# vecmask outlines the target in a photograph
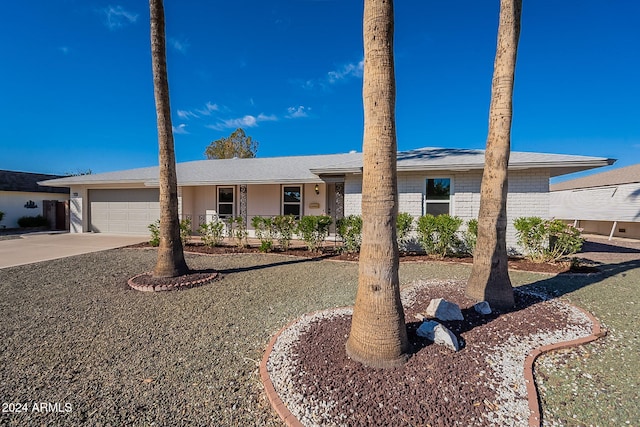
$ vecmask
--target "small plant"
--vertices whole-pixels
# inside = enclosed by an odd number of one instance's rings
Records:
[[[0,211],[0,222],[2,221],[5,214],[3,211]]]
[[[243,217],[239,216],[237,217],[228,219],[228,223],[231,235],[235,241],[237,246],[242,249],[247,246],[247,240],[248,234],[247,230],[246,223]]]
[[[362,241],[362,218],[358,215],[349,215],[349,216],[342,218],[337,221],[337,231],[343,242],[342,250],[347,253],[357,253],[360,249]]]
[[[217,218],[210,222],[201,224],[198,231],[200,233],[203,244],[210,247],[214,247],[220,245],[222,242],[224,237],[225,225],[223,221]]]
[[[527,257],[536,262],[555,262],[565,257],[579,252],[583,243],[580,230],[559,220],[544,220],[538,217],[519,217],[514,222],[518,244],[522,246]]]
[[[50,225],[47,219],[41,215],[35,216],[24,216],[18,219],[18,223],[19,227],[23,228],[38,227],[46,227]]]
[[[284,251],[288,250],[294,234],[297,228],[297,223],[294,215],[280,215],[273,218],[273,224],[275,232],[276,238],[280,246]]]
[[[260,241],[261,243],[259,248],[261,252],[270,252],[273,248],[273,242],[275,234],[275,230],[272,218],[258,216],[252,217],[252,225],[254,228],[256,236]]]
[[[191,220],[187,218],[180,221],[180,236],[182,243],[183,247],[186,246],[191,235]],[[148,226],[151,236],[149,244],[154,247],[158,247],[160,243],[160,218],[153,223]]]
[[[457,253],[461,245],[461,242],[457,235],[457,232],[462,223],[462,219],[457,217],[453,217],[447,214],[435,216],[431,214],[427,214],[419,218],[417,230],[419,243],[425,252],[429,254],[434,254],[444,258],[447,255]]]
[[[467,227],[463,235],[463,244],[467,253],[472,254],[474,253],[477,241],[478,229],[478,219],[472,219],[467,222]]]
[[[320,215],[318,216],[305,216],[300,219],[298,223],[298,231],[310,251],[319,251],[322,244],[328,235],[329,233],[329,226],[331,225],[332,221],[331,217],[326,215]]]
[[[410,234],[412,230],[413,222],[413,217],[409,213],[403,212],[405,213],[400,213],[397,217],[396,222],[397,242],[399,250],[404,251],[408,251],[409,244],[412,240]]]

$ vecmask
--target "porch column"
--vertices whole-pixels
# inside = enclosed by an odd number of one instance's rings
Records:
[[[240,191],[240,215],[244,220],[244,221],[246,225],[248,220],[247,209],[247,185],[242,183],[239,187]]]
[[[613,235],[617,226],[617,221],[614,221],[613,226],[612,226],[610,234],[608,239],[609,241],[612,240]]]

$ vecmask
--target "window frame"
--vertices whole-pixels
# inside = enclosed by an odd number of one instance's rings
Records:
[[[301,184],[283,184],[281,187],[281,211],[282,215],[285,215],[285,206],[299,206],[299,215],[294,215],[298,221],[303,215],[303,192],[304,186]],[[293,187],[298,188],[299,190],[300,198],[299,202],[285,202],[285,189]]]
[[[426,215],[428,212],[428,205],[444,204],[448,204],[448,210],[445,214],[454,215],[454,211],[453,207],[454,203],[454,180],[452,176],[448,175],[435,175],[431,176],[425,176],[423,183],[424,187],[423,200],[423,215]],[[448,199],[436,200],[429,200],[428,197],[429,180],[449,180],[449,195]]]
[[[235,193],[236,195],[235,186],[218,186],[216,192],[216,206],[218,217],[223,219],[228,218],[234,218],[236,210],[235,204],[236,200]],[[220,191],[225,189],[232,189],[232,202],[220,202]],[[225,205],[231,205],[231,209],[232,213],[230,214],[221,214],[220,209],[220,204]]]

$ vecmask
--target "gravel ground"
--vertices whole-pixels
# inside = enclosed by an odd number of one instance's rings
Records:
[[[145,293],[130,290],[126,284],[130,277],[152,269],[155,262],[155,250],[122,249],[90,254],[0,270],[0,395],[5,411],[0,414],[0,425],[88,425],[175,425],[278,426],[282,425],[266,400],[258,373],[258,364],[268,341],[282,326],[304,314],[318,310],[353,304],[357,282],[357,264],[317,261],[277,255],[239,254],[228,256],[187,255],[188,264],[195,269],[216,269],[222,276],[212,283],[185,291]],[[567,294],[595,307],[592,311],[600,316],[598,303],[612,299],[606,295],[611,278],[621,280],[616,292],[629,287],[629,279],[640,281],[638,268],[607,272],[598,279],[569,279],[522,272],[512,273],[514,284],[538,283],[540,287],[554,289],[564,286],[558,295]],[[462,280],[468,278],[469,265],[430,263],[401,264],[400,277],[404,285],[424,278]],[[613,403],[614,410],[630,411],[632,424],[638,415],[634,405],[625,400]],[[595,285],[604,292],[590,299],[588,290]],[[614,358],[616,341],[608,341],[609,360]],[[553,414],[563,410],[553,398],[549,403]],[[633,368],[622,365],[623,372],[615,375],[629,375]],[[637,348],[625,360],[637,359]],[[615,340],[624,341],[626,329]],[[617,385],[614,374],[607,381]]]

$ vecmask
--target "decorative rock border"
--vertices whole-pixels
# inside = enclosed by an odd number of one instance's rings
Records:
[[[139,274],[129,279],[127,283],[132,289],[144,292],[155,292],[187,289],[203,285],[215,279],[218,275],[218,273],[214,272],[208,276],[200,279],[168,284],[139,284],[134,281],[141,277],[148,277],[152,276],[153,272],[144,272],[146,273]]]
[[[599,321],[588,311],[565,301],[565,304],[575,308],[584,314],[592,323],[592,330],[591,335],[573,340],[546,345],[533,350],[526,357],[524,363],[524,378],[526,383],[528,404],[530,412],[528,423],[530,427],[539,427],[541,423],[541,404],[533,370],[535,361],[540,355],[552,351],[582,345],[594,341],[599,338],[606,336],[606,330],[602,329]],[[298,317],[281,328],[269,341],[259,367],[260,378],[271,406],[288,427],[305,427],[291,411],[286,406],[276,391],[267,368],[268,361],[275,345],[282,333],[297,323],[303,318],[327,310],[321,310]]]

